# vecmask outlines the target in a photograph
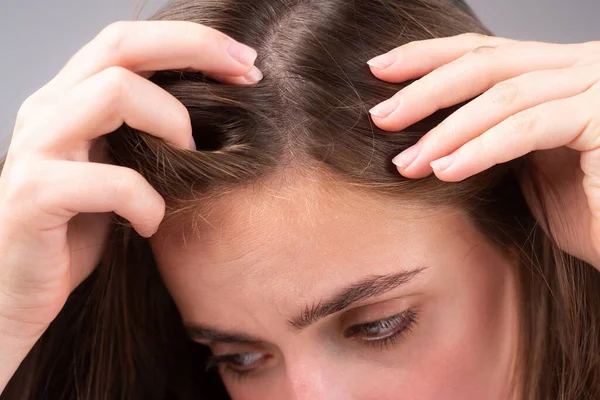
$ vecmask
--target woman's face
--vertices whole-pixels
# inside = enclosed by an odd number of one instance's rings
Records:
[[[506,399],[515,359],[517,336],[517,301],[512,263],[469,223],[461,212],[409,205],[399,199],[379,197],[300,177],[291,183],[275,184],[232,192],[206,209],[199,220],[200,231],[198,236],[157,233],[150,241],[166,285],[173,296],[194,340],[209,346],[228,391],[234,400],[297,399],[326,400],[453,399]]]

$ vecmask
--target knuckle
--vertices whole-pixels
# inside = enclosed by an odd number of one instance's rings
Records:
[[[488,93],[489,98],[493,104],[502,105],[510,105],[516,100],[519,95],[520,91],[519,85],[515,82],[510,80],[501,82],[492,87]]]
[[[592,143],[588,147],[596,149],[600,148],[600,135],[597,133],[600,132],[600,118],[590,118],[587,122],[582,132],[582,136],[586,136],[589,137],[589,143]]]
[[[189,111],[187,107],[180,102],[178,102],[177,105],[180,110],[175,116],[174,119],[177,129],[177,131],[182,132],[186,134],[191,136],[193,132],[192,125],[192,119]]]
[[[431,144],[448,143],[451,139],[455,133],[455,131],[448,120],[443,121],[434,129],[432,137],[429,140],[434,143]]]
[[[129,195],[133,195],[138,191],[142,190],[143,186],[144,179],[142,175],[138,172],[130,168],[122,168],[119,172],[119,178],[115,182],[115,188],[117,192],[122,194]]]
[[[417,92],[424,93],[436,93],[439,89],[439,84],[440,80],[436,77],[432,75],[425,78],[423,78],[419,81],[418,86],[415,86]],[[427,101],[430,101],[432,105],[439,106],[439,96],[431,96],[431,95],[427,97]]]
[[[102,81],[100,87],[102,98],[107,104],[115,104],[127,93],[130,87],[129,83],[130,73],[127,69],[117,66],[112,66],[102,71],[99,75]]]
[[[116,58],[122,52],[123,44],[126,39],[131,28],[131,21],[116,21],[107,26],[100,32],[96,38],[102,45],[106,53]]]
[[[480,136],[466,143],[457,150],[457,157],[460,157],[464,159],[468,159],[476,157],[482,154],[486,154],[486,158],[491,159],[491,155],[492,153],[488,151],[487,146],[486,140]]]
[[[28,96],[21,105],[18,110],[17,115],[17,119],[22,118],[20,119],[25,119],[29,112],[32,106],[34,94],[29,96]]]
[[[581,129],[574,139],[570,142],[578,148],[589,150],[592,149],[600,149],[600,117],[597,112],[595,104],[597,104],[600,99],[600,82],[598,82],[589,89],[579,98],[582,103],[580,107],[585,117],[583,125]]]
[[[219,36],[221,35],[220,32],[215,29],[199,24],[189,24],[189,37],[192,38],[195,47],[200,49],[205,48]]]
[[[399,51],[401,50],[407,52],[420,49],[426,40],[416,40],[407,43],[402,46],[394,48],[392,51]]]
[[[528,111],[523,111],[512,116],[509,120],[509,132],[516,134],[524,134],[529,133],[535,130],[537,123],[537,118],[532,112]]]
[[[458,35],[472,42],[476,45],[482,45],[488,41],[489,37],[489,36],[474,32],[469,32]]]
[[[486,45],[482,45],[477,47],[470,51],[470,54],[473,55],[479,56],[484,55],[490,55],[494,53],[496,49],[496,47],[494,46]]]
[[[440,87],[444,87],[444,77],[452,74],[453,65],[447,64],[440,67],[417,81],[418,83],[418,90],[422,93],[435,93],[439,91]]]
[[[26,122],[30,117],[30,116],[35,114],[33,112],[36,106],[37,100],[37,92],[27,97],[18,109],[16,117],[16,127],[21,128]]]
[[[3,172],[2,177],[7,179],[4,182],[2,190],[2,198],[12,206],[21,205],[25,202],[38,197],[40,193],[43,193],[42,187],[45,180],[41,178],[48,175],[39,168],[37,163],[32,160],[21,158],[19,162],[12,164],[8,171]]]

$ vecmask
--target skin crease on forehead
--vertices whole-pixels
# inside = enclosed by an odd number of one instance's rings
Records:
[[[463,213],[455,209],[423,207],[397,198],[380,196],[312,175],[292,175],[278,174],[278,178],[230,192],[205,208],[197,235],[160,231],[151,238],[151,246],[163,278],[185,321],[225,332],[241,333],[262,340],[261,344],[206,343],[218,354],[265,353],[273,357],[257,373],[239,380],[223,372],[224,381],[233,400],[308,399],[314,400],[469,399],[507,399],[515,363],[518,331],[517,300],[513,261],[476,230]],[[303,329],[296,329],[287,322],[291,317],[331,297],[345,287],[375,276],[392,274],[418,268],[425,268],[408,282],[384,294],[352,305]],[[349,326],[367,323],[393,316],[410,308],[417,310],[416,324],[395,342],[384,347],[376,347],[358,338],[346,338],[343,333]]]

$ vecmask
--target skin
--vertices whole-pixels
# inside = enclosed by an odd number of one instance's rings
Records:
[[[22,103],[0,181],[0,355],[0,392],[31,348],[59,312],[70,292],[92,271],[102,253],[112,211],[127,219],[141,236],[149,237],[156,231],[164,215],[164,199],[137,173],[112,164],[102,151],[101,136],[124,123],[161,138],[183,149],[192,148],[189,114],[177,100],[144,79],[157,70],[186,68],[203,71],[227,83],[250,84],[262,76],[252,64],[257,52],[251,49],[228,51],[231,40],[223,34],[197,24],[178,21],[137,21],[112,24],[71,58],[56,77]],[[372,110],[374,123],[383,130],[399,130],[439,109],[480,95],[422,138],[411,163],[398,157],[395,161],[401,174],[411,178],[435,173],[441,180],[458,181],[498,163],[532,152],[532,159],[550,178],[565,206],[550,212],[551,230],[561,248],[600,268],[600,149],[599,78],[600,42],[564,45],[516,41],[471,34],[409,43],[388,53],[388,63],[371,66],[376,77],[395,82],[425,76],[395,95],[388,115]],[[320,354],[334,354],[330,349],[294,365],[286,390],[312,391],[309,382],[293,378],[305,371],[322,371]],[[426,390],[425,377],[434,372],[441,375],[440,359],[432,359],[419,377],[421,385],[413,390]],[[463,370],[451,365],[445,391],[458,386]],[[327,293],[311,293],[314,281],[303,282],[302,300],[313,301],[308,295],[323,296]],[[288,343],[277,346],[290,359],[290,349],[315,350],[310,347],[294,347]],[[471,373],[489,383],[485,368],[474,368]],[[352,383],[369,381],[356,379],[347,386],[336,385],[329,390],[353,389]],[[417,336],[417,328],[406,339],[406,343],[433,335]],[[457,238],[444,238],[434,242],[437,246]],[[459,226],[457,221],[445,222],[440,227]],[[320,241],[335,240],[321,231]],[[465,364],[482,366],[467,358],[460,358]],[[566,219],[574,223],[566,228],[558,223]],[[471,313],[454,324],[471,321]],[[345,278],[346,269],[330,282]],[[360,235],[352,240],[364,240],[372,234]],[[363,227],[358,220],[348,225]],[[473,350],[479,343],[468,341]],[[421,354],[432,356],[427,347]],[[488,343],[485,352],[495,348]]]
[[[218,367],[229,392],[234,400],[275,399],[381,400],[402,399],[506,399],[515,360],[518,324],[513,259],[498,249],[472,226],[463,213],[451,208],[434,209],[394,198],[377,197],[333,182],[302,177],[231,192],[201,213],[203,218],[196,235],[187,230],[159,232],[150,239],[160,271],[194,339],[210,347],[215,355],[253,353],[248,363],[225,362]],[[289,323],[313,305],[325,303],[345,288],[375,277],[393,275],[422,268],[418,273],[388,290],[358,301],[301,329]],[[373,337],[363,332],[347,339],[343,334],[349,327],[384,319],[409,310],[417,310],[417,322],[389,345],[378,345],[368,339],[388,336],[403,327],[376,329]],[[228,342],[222,335],[251,337],[256,343]],[[248,372],[239,380],[229,368]],[[220,338],[205,331],[220,331]]]
[[[127,219],[141,236],[149,237],[157,230],[165,212],[165,200],[138,172],[113,164],[103,148],[103,136],[124,124],[156,136],[185,151],[194,148],[191,139],[192,128],[188,111],[175,97],[145,78],[162,69],[194,69],[234,84],[251,84],[262,76],[254,65],[256,51],[211,28],[190,22],[174,21],[122,21],[109,25],[74,55],[53,79],[29,97],[20,107],[0,181],[0,299],[0,393],[27,354],[60,311],[71,291],[93,271],[104,250],[113,212]]]
[[[400,130],[440,109],[473,99],[421,138],[417,144],[394,159],[400,173],[409,178],[423,177],[434,173],[439,179],[451,182],[463,180],[494,165],[529,154],[532,166],[538,170],[531,177],[523,179],[523,188],[533,210],[539,214],[530,195],[531,179],[540,182],[549,202],[555,200],[549,195],[552,189],[558,194],[559,204],[554,201],[548,210],[549,226],[541,225],[554,236],[559,247],[600,269],[600,120],[600,41],[572,44],[559,44],[514,40],[469,33],[452,37],[412,42],[368,61],[374,75],[383,80],[397,82],[420,77],[389,99],[370,109],[375,124],[383,130]]]

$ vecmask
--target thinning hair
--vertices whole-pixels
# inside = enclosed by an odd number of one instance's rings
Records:
[[[264,80],[250,87],[222,84],[196,71],[159,71],[150,79],[177,97],[189,109],[197,151],[182,150],[125,125],[107,136],[110,154],[118,164],[138,170],[168,202],[164,229],[188,224],[224,193],[271,178],[285,169],[333,179],[384,196],[399,196],[412,201],[435,205],[455,205],[465,211],[480,231],[507,252],[517,248],[521,329],[518,378],[522,399],[600,399],[600,275],[590,266],[559,250],[552,238],[540,228],[521,192],[518,176],[533,169],[526,156],[500,165],[458,183],[444,183],[433,176],[415,180],[403,178],[392,165],[391,158],[411,145],[461,105],[445,109],[399,132],[384,132],[371,123],[368,108],[391,96],[408,83],[392,84],[376,79],[369,71],[365,60],[408,42],[467,33],[490,34],[462,0],[178,0],[167,3],[151,20],[188,20],[211,26],[258,50],[257,66],[264,72]],[[119,399],[227,399],[227,395],[217,377],[203,370],[206,350],[188,339],[175,305],[160,278],[147,240],[138,236],[125,220],[115,216],[113,233],[100,265],[72,294],[65,307],[22,364],[4,392],[1,400],[62,399],[110,400]]]

